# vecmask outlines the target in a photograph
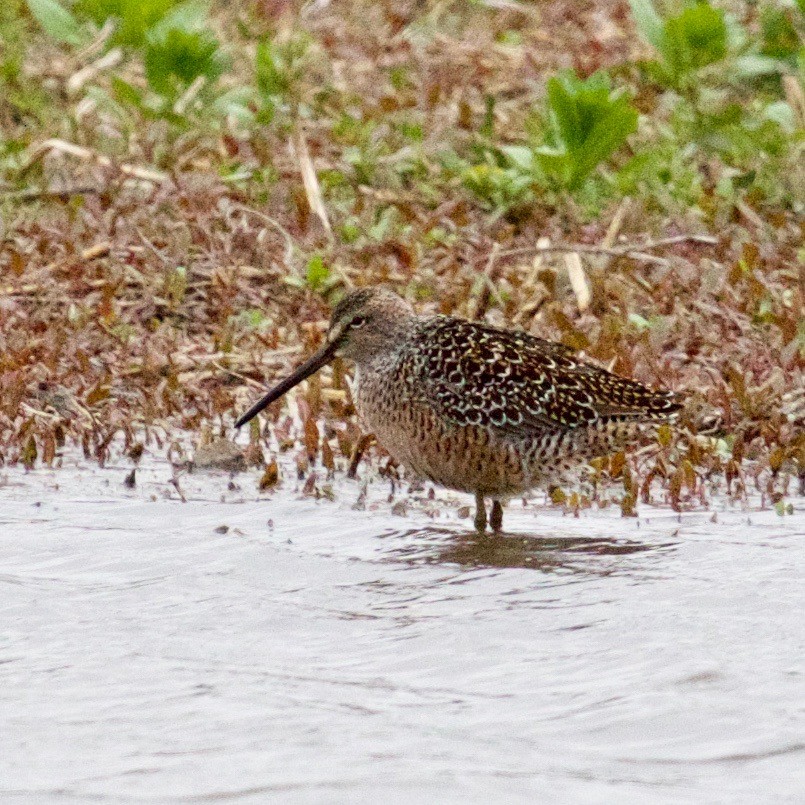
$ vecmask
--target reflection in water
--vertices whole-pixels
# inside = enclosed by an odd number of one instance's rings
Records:
[[[445,528],[431,528],[392,533],[387,536],[397,542],[387,553],[389,559],[414,565],[429,564],[454,564],[470,568],[522,568],[553,572],[583,573],[603,576],[618,572],[626,567],[622,561],[616,562],[606,561],[607,558],[664,551],[675,547],[678,543],[669,541],[648,543],[624,538],[602,538],[566,537],[555,535],[536,536],[479,534],[475,532],[458,532]]]

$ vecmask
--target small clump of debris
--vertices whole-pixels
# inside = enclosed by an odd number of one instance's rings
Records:
[[[232,473],[244,471],[247,465],[243,450],[231,441],[223,438],[217,438],[205,445],[200,446],[195,452],[192,462],[193,469],[200,470],[218,470]]]

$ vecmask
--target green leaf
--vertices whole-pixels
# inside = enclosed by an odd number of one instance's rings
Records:
[[[73,15],[55,0],[25,0],[32,15],[48,35],[58,41],[75,46],[81,44],[84,40],[79,23]]]
[[[320,254],[315,254],[309,259],[306,269],[306,281],[309,288],[314,291],[320,291],[325,289],[330,278],[330,270],[326,265]]]
[[[249,125],[255,121],[255,115],[251,108],[255,103],[256,99],[253,87],[249,86],[231,88],[217,97],[214,102],[214,108],[224,117],[230,117],[242,125]]]
[[[287,93],[289,86],[285,65],[282,58],[273,44],[269,42],[262,42],[257,45],[256,58],[256,79],[259,92],[265,97],[282,96]]]
[[[640,332],[646,331],[652,327],[651,322],[639,314],[635,313],[630,313],[628,317],[629,322]]]
[[[163,30],[156,36],[149,35],[144,57],[146,77],[152,89],[162,95],[169,96],[181,91],[198,78],[204,76],[211,82],[217,79],[223,71],[224,65],[217,40],[209,31],[189,31],[175,28],[168,30]]]
[[[494,164],[484,163],[464,168],[460,174],[464,186],[484,202],[487,207],[499,213],[504,213],[516,207],[527,205],[533,202],[533,194],[531,189],[533,178],[530,172],[524,173],[518,168],[504,169]]]
[[[547,176],[551,177],[562,186],[570,186],[572,179],[572,161],[568,154],[564,151],[548,146],[542,146],[534,150],[535,155],[542,169]]]
[[[257,86],[263,101],[271,106],[277,106],[288,101],[299,81],[304,77],[309,61],[311,42],[309,35],[300,33],[283,42],[264,40],[257,45],[255,66]]]
[[[198,0],[190,0],[179,5],[168,6],[160,17],[147,32],[147,38],[158,38],[167,34],[173,30],[181,30],[191,32],[197,32],[203,30],[206,24],[207,12],[206,5]]]
[[[785,69],[783,64],[775,59],[765,56],[754,54],[746,54],[735,59],[733,65],[738,76],[746,78],[754,78],[762,76],[778,74]]]
[[[658,51],[662,52],[665,35],[663,21],[657,12],[651,0],[629,0],[633,16],[638,29],[647,42]]]
[[[626,140],[628,136],[637,130],[638,113],[624,97],[614,101],[608,110],[602,114],[586,138],[584,147],[576,155],[573,176],[573,185],[577,186],[602,162],[609,158]]]
[[[788,12],[784,10],[766,6],[761,12],[761,23],[763,44],[762,51],[763,55],[776,59],[789,61],[793,65],[796,61],[797,54],[801,44],[801,38],[792,20],[793,12]]]
[[[763,115],[766,119],[777,123],[786,133],[791,134],[795,132],[797,124],[795,113],[791,106],[786,101],[777,101],[768,105],[764,111]]]
[[[92,19],[97,25],[102,26],[109,20],[117,21],[117,27],[112,40],[114,44],[135,48],[142,47],[145,43],[148,32],[180,4],[178,0],[78,0],[76,10]]]
[[[577,189],[599,164],[611,156],[637,128],[638,114],[623,94],[617,91],[612,91],[609,76],[601,71],[582,81],[573,72],[564,72],[550,79],[547,88],[551,127],[549,141],[535,152],[543,169],[569,189]]]
[[[533,167],[534,158],[532,149],[527,146],[518,146],[502,146],[500,150],[511,162],[514,166],[524,171],[530,171]]]
[[[137,87],[114,74],[111,78],[111,86],[116,100],[121,103],[130,105],[136,108],[140,108],[143,102],[142,93]]]
[[[686,8],[677,16],[667,19],[665,23],[665,49],[661,53],[666,64],[675,78],[681,78],[703,67],[723,59],[727,52],[727,28],[723,10],[715,9],[704,1]]]
[[[676,86],[688,80],[695,71],[721,60],[727,55],[729,32],[724,10],[714,8],[704,0],[688,1],[679,13],[663,18],[657,12],[651,0],[630,0],[633,16],[642,35],[656,50],[661,60],[662,68],[660,76],[666,82]]]
[[[206,26],[206,11],[204,6],[197,2],[188,2],[171,9],[147,32],[144,59],[146,77],[151,88],[160,95],[170,97],[182,91],[200,77],[205,77],[210,84],[221,75],[225,67],[225,60],[220,50],[219,42]]]

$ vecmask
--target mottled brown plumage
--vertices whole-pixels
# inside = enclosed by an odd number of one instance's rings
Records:
[[[681,406],[673,393],[656,391],[575,357],[570,348],[520,332],[513,332],[446,316],[418,317],[406,302],[386,289],[364,289],[348,294],[334,309],[325,347],[239,419],[238,427],[337,354],[356,362],[356,403],[362,419],[392,456],[418,474],[446,487],[476,494],[476,527],[486,528],[485,496],[493,499],[492,526],[499,530],[502,519],[501,499],[562,481],[573,468],[594,457],[630,446],[648,424],[672,420]]]

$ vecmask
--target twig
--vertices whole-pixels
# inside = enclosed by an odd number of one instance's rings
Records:
[[[800,127],[805,127],[805,91],[801,82],[795,75],[786,75],[782,77],[782,83],[787,102],[792,109]]]
[[[100,193],[101,189],[95,186],[87,185],[71,187],[58,189],[54,188],[36,189],[38,188],[26,188],[22,190],[14,191],[2,191],[2,197],[19,202],[28,202],[42,199],[45,200],[57,199],[65,201],[74,196],[94,194]]]
[[[174,476],[168,481],[174,488],[178,494],[182,503],[186,503],[187,500],[180,486],[178,477],[174,470]]]
[[[47,139],[32,150],[27,165],[21,172],[25,173],[34,164],[46,154],[52,151],[70,155],[86,161],[94,161],[102,167],[114,167],[115,163],[108,157],[87,148],[59,139]],[[168,174],[152,169],[121,163],[116,166],[122,174],[136,179],[154,184],[161,184],[169,181]]]
[[[285,262],[289,269],[293,264],[293,255],[295,247],[294,240],[286,228],[275,219],[259,211],[240,203],[235,202],[231,204],[231,208],[251,215],[258,218],[272,227],[281,234],[285,241],[286,245]]]
[[[76,257],[83,262],[88,262],[108,256],[111,252],[111,244],[108,242],[101,242],[85,249]],[[66,263],[75,258],[75,256],[69,256],[50,263],[46,265],[44,270],[49,272],[57,267]]]
[[[631,199],[626,196],[622,201],[609,225],[600,246],[606,248],[612,248],[620,231],[626,215],[631,205]]]
[[[203,75],[199,75],[190,85],[175,103],[173,110],[176,115],[183,115],[188,107],[196,98],[207,82],[207,77]]]
[[[580,253],[577,251],[565,255],[565,263],[571,286],[576,296],[579,311],[582,312],[588,308],[591,301],[592,292],[589,280],[585,272]],[[631,199],[627,197],[622,200],[615,213],[600,244],[599,249],[612,249],[620,231],[624,220],[631,204]],[[606,268],[612,260],[612,256],[603,254],[601,262],[602,268]]]
[[[513,323],[520,327],[527,329],[528,322],[535,316],[551,296],[543,284],[538,282],[539,275],[543,268],[543,259],[539,251],[533,257],[530,269],[522,286],[524,297],[529,300],[515,314]],[[537,246],[549,245],[550,240],[543,236],[537,240]]]
[[[710,245],[716,245],[718,242],[718,238],[710,235],[684,234],[655,240],[651,240],[643,244],[638,244],[637,248],[648,251],[656,249],[684,243],[692,242]],[[630,249],[633,247],[627,246],[617,248]]]
[[[608,248],[583,244],[553,244],[545,247],[531,246],[502,251],[499,256],[506,257],[538,253],[581,253],[622,257],[626,256],[646,262],[664,265],[669,261],[663,258],[633,249]]]
[[[111,245],[107,242],[101,242],[85,249],[78,255],[73,255],[47,264],[43,270],[49,272],[77,257],[81,262],[88,262],[108,256],[111,252]],[[36,296],[54,289],[52,284],[29,283],[16,288],[0,288],[0,294],[10,297],[16,298],[30,296]]]
[[[76,55],[77,59],[81,61],[85,61],[92,58],[101,53],[118,26],[117,20],[113,17],[109,17],[104,24],[93,41],[84,48],[78,51]]]
[[[261,390],[265,390],[265,384],[258,381],[232,369],[224,366],[219,362],[214,360],[209,362],[209,364],[220,371],[238,379],[252,386]]]
[[[735,204],[736,208],[746,219],[750,223],[756,228],[762,231],[765,229],[765,224],[763,220],[747,203],[742,200],[738,200]]]
[[[51,413],[34,407],[23,401],[19,406],[29,415],[42,417],[56,423],[63,418],[56,414]]]
[[[510,0],[480,0],[480,5],[490,9],[504,11],[512,11],[527,16],[535,16],[539,13],[537,9],[531,8],[523,3]]]
[[[576,297],[578,310],[582,313],[589,307],[592,295],[589,281],[585,272],[579,252],[572,252],[564,255],[565,265],[571,287]]]
[[[298,160],[304,188],[310,208],[319,219],[331,241],[333,236],[332,230],[324,203],[317,175],[311,159],[304,134],[298,127],[294,132],[289,144],[292,156]]]
[[[352,452],[347,472],[347,478],[354,479],[357,474],[357,468],[362,458],[364,453],[375,440],[375,436],[370,433],[361,435],[355,445]]]
[[[501,253],[499,243],[494,243],[488,258],[484,273],[477,278],[471,295],[468,312],[468,318],[475,321],[485,314],[489,302],[490,294],[495,292],[494,282],[495,278],[496,258]]]
[[[108,256],[111,252],[111,244],[108,242],[101,242],[83,250],[80,255],[80,259],[85,262],[91,261],[97,259]]]
[[[123,60],[123,51],[119,48],[114,48],[95,61],[79,70],[70,77],[66,84],[66,90],[68,95],[73,96],[77,94],[85,84],[93,79],[101,72],[107,69],[117,66]]]
[[[303,17],[311,16],[325,10],[330,4],[332,0],[310,0],[304,3],[300,15]]]
[[[170,265],[170,261],[158,248],[151,240],[146,237],[139,227],[135,227],[136,231],[142,242],[161,260],[164,265]]]
[[[629,257],[647,262],[662,264],[667,264],[668,260],[645,252],[685,242],[694,242],[714,245],[719,241],[716,237],[701,235],[681,235],[636,245],[628,245],[610,248],[585,244],[554,244],[543,246],[538,245],[501,251],[498,256],[505,257],[538,253],[548,253],[552,252],[563,253],[580,253],[606,255],[613,257]]]

